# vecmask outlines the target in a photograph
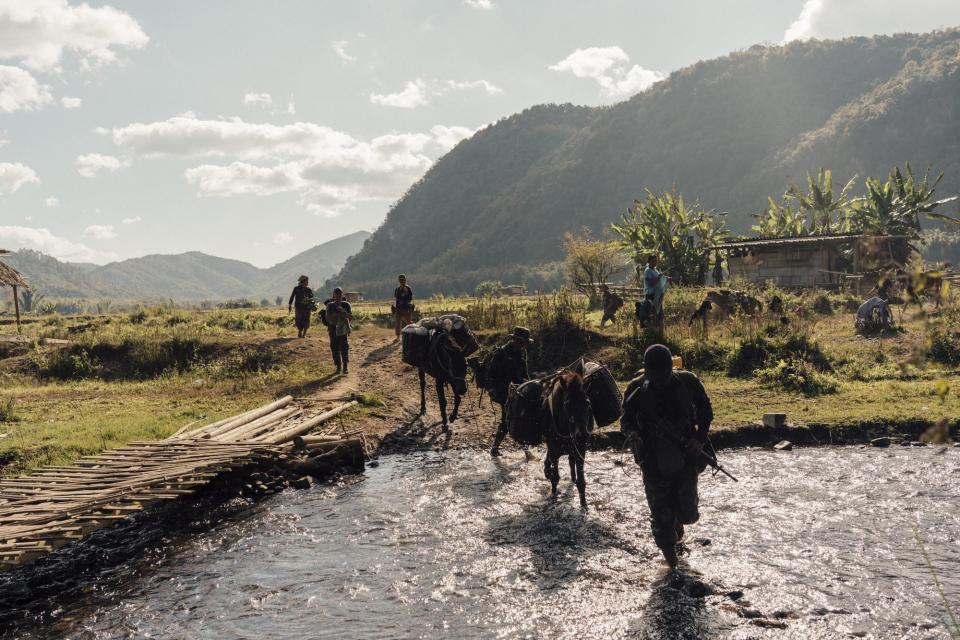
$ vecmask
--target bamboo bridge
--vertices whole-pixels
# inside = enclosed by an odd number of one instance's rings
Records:
[[[8,570],[31,561],[156,504],[194,493],[221,475],[260,463],[281,461],[297,450],[306,454],[327,452],[341,440],[341,435],[304,436],[309,432],[357,403],[350,401],[325,411],[308,415],[289,395],[270,404],[191,430],[192,422],[165,440],[148,442],[130,442],[126,446],[79,459],[71,465],[41,467],[28,475],[0,480],[0,571]],[[344,432],[343,440],[357,433]]]

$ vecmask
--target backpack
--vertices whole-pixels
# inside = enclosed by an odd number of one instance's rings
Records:
[[[480,362],[479,368],[476,375],[477,386],[490,392],[495,392],[507,386],[508,382],[509,374],[506,370],[507,364],[507,358],[505,348],[505,344],[487,353]]]

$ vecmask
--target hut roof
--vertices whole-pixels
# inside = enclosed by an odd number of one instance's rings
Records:
[[[835,235],[819,235],[796,237],[760,238],[728,241],[721,244],[720,248],[726,249],[767,247],[772,248],[784,246],[827,244],[841,244],[869,237],[863,234],[837,234]],[[887,239],[895,236],[882,236]]]
[[[27,287],[28,284],[24,276],[11,267],[1,262],[0,263],[0,285],[9,286],[14,286]]]

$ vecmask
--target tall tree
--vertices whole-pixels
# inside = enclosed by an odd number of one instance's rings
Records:
[[[823,234],[842,233],[850,231],[849,215],[851,210],[849,193],[855,183],[856,175],[849,180],[835,197],[833,187],[831,170],[820,168],[816,177],[807,174],[807,192],[802,191],[796,184],[787,189],[785,196],[794,201],[808,222],[812,234]]]
[[[658,195],[646,188],[646,200],[635,200],[634,206],[622,215],[620,224],[612,224],[612,228],[620,237],[620,243],[629,254],[639,275],[649,254],[654,253],[661,257],[665,271],[682,284],[695,284],[700,282],[708,271],[711,251],[721,243],[729,234],[725,227],[724,215],[704,210],[697,204],[688,207],[682,195],[675,187]]]
[[[610,277],[624,268],[627,261],[618,242],[605,237],[595,240],[589,229],[585,228],[578,234],[566,233],[564,237],[564,247],[566,254],[566,268],[567,276],[571,283],[590,298],[591,305],[596,305],[600,302],[599,284],[607,282]]]

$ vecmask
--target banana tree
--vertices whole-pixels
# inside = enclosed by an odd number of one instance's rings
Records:
[[[803,192],[800,188],[793,184],[784,195],[796,202],[804,217],[810,216],[810,234],[821,234],[842,233],[850,231],[851,225],[849,216],[851,205],[850,193],[857,176],[850,179],[836,196],[833,187],[831,170],[820,168],[816,177],[807,174],[807,191]]]
[[[777,203],[772,197],[768,197],[768,209],[763,213],[752,216],[758,221],[750,228],[753,232],[761,237],[771,238],[776,237],[798,237],[810,234],[804,213],[795,209],[788,202]]]
[[[682,284],[692,284],[705,278],[709,265],[711,250],[718,246],[728,235],[723,215],[701,209],[699,205],[687,206],[682,195],[674,188],[659,195],[646,188],[646,200],[636,200],[633,206],[621,215],[621,223],[612,225],[612,230],[620,236],[620,243],[634,262],[638,278],[649,255],[656,254],[662,258],[664,269]]]

